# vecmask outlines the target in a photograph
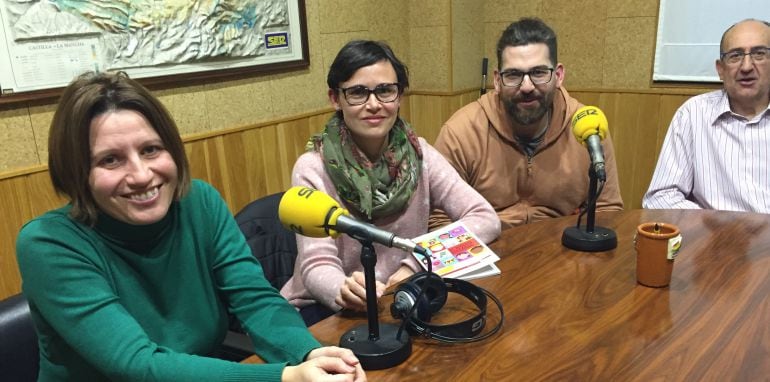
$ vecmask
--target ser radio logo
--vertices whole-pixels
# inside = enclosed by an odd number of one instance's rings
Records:
[[[268,49],[283,48],[288,47],[288,32],[280,32],[278,33],[269,33],[265,35],[265,40],[266,48]]]

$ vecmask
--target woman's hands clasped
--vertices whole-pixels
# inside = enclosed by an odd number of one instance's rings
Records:
[[[308,354],[306,361],[296,366],[288,366],[284,368],[281,381],[308,381],[335,382],[339,381],[352,382],[366,382],[366,377],[364,371],[355,355],[348,349],[332,346],[316,348]]]

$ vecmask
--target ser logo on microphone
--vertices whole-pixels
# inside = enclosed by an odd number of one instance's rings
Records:
[[[316,190],[312,188],[306,187],[301,187],[297,192],[297,196],[302,198],[309,199]],[[303,235],[303,230],[301,226],[296,224],[289,224],[288,228],[292,231],[301,235]]]
[[[573,120],[573,124],[577,121],[587,116],[592,115],[598,116],[598,110],[595,108],[584,108],[584,110],[580,111],[574,115]]]
[[[310,197],[316,190],[311,188],[305,187],[303,187],[299,189],[297,195],[306,199],[309,199]]]

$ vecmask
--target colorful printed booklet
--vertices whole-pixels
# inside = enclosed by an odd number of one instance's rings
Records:
[[[432,271],[440,276],[468,280],[499,274],[500,270],[494,263],[500,259],[495,253],[462,223],[458,221],[413,239],[413,241],[428,250],[432,264]],[[427,259],[418,254],[413,254],[427,271]]]

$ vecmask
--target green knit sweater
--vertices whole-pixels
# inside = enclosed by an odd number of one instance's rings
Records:
[[[51,211],[29,222],[22,228],[17,241],[17,256],[23,280],[23,291],[29,301],[40,342],[40,380],[95,381],[99,380],[158,381],[278,381],[286,364],[299,364],[309,351],[321,346],[311,335],[294,309],[268,283],[225,204],[215,189],[202,181],[194,181],[189,194],[180,201],[173,203],[167,216],[159,222],[145,226],[130,225],[101,214],[94,228],[81,224],[68,217],[69,206]],[[207,357],[222,341],[226,331],[228,310],[236,315],[254,342],[257,352],[268,364],[241,364]]]

